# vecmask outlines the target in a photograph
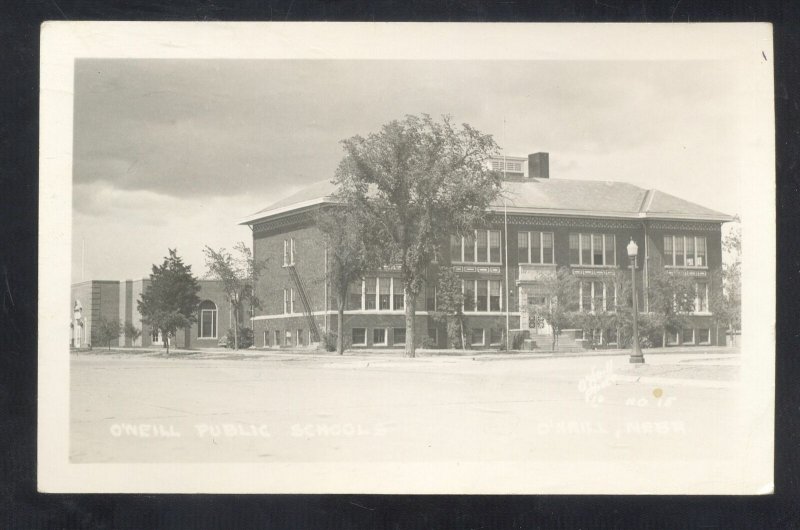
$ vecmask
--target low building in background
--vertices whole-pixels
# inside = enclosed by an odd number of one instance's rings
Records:
[[[117,340],[111,342],[111,346],[142,347],[161,346],[165,344],[161,333],[144,323],[137,307],[137,302],[149,283],[149,279],[110,281],[92,280],[71,285],[71,294],[72,316],[70,324],[70,346],[76,348],[85,348],[90,346],[102,346],[97,337],[97,322],[102,319],[119,321],[122,326],[130,323],[142,333],[136,340],[132,340],[122,332]],[[184,330],[178,330],[177,336],[171,339],[170,346],[181,348],[202,348],[217,347],[226,335],[233,321],[232,311],[219,281],[213,280],[197,280],[201,288],[198,295],[201,301],[198,307],[197,320],[191,327]]]
[[[468,238],[454,237],[441,243],[441,260],[429,269],[425,295],[419,297],[415,325],[420,346],[449,347],[444,327],[430,316],[437,306],[435,284],[437,266],[449,266],[460,275],[466,300],[464,310],[468,322],[467,339],[472,348],[498,348],[504,343],[507,311],[510,327],[541,345],[549,344],[553,334],[547,324],[533,313],[532,308],[547,302],[542,283],[563,266],[579,279],[577,310],[585,312],[610,311],[618,305],[616,289],[609,289],[607,279],[620,273],[630,275],[626,246],[632,238],[639,246],[637,283],[642,311],[649,310],[646,288],[654,270],[692,278],[695,284],[695,310],[689,315],[687,328],[666,338],[666,345],[724,345],[724,330],[715,329],[708,301],[723,288],[718,273],[722,267],[721,225],[733,217],[665,193],[620,182],[550,178],[548,153],[535,153],[528,156],[491,159],[489,168],[504,173],[504,201],[492,206],[487,224]],[[326,253],[322,235],[314,223],[317,210],[330,201],[336,187],[329,181],[321,181],[248,217],[241,223],[252,227],[254,258],[267,261],[267,267],[256,289],[263,308],[254,318],[256,347],[304,347],[319,340],[324,331],[337,329],[336,301],[326,281]],[[399,347],[405,344],[404,298],[399,272],[388,267],[369,275],[351,289],[345,314],[345,342],[352,347]],[[580,336],[577,343],[585,345],[586,337]]]

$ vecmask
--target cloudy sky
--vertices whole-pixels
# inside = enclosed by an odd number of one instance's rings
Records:
[[[249,228],[238,226],[239,220],[311,182],[330,178],[342,154],[341,139],[378,130],[383,123],[408,114],[448,114],[493,136],[509,156],[549,151],[552,178],[626,181],[648,188],[656,188],[729,214],[740,213],[739,181],[755,171],[749,162],[755,146],[748,135],[752,109],[747,78],[726,62],[574,62],[270,60],[80,60],[75,67],[73,227],[72,280],[141,278],[174,247],[199,276],[204,273],[203,245],[231,248],[237,241],[251,241]]]

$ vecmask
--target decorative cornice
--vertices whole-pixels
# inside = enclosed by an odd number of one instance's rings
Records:
[[[253,233],[261,233],[297,225],[313,220],[313,215],[309,212],[301,212],[293,215],[259,223],[253,224]]]
[[[641,222],[615,219],[568,217],[557,217],[510,215],[508,217],[508,223],[516,225],[528,225],[558,227],[589,227],[609,229],[634,229],[640,226]]]
[[[719,232],[721,231],[721,227],[720,223],[711,222],[707,223],[699,222],[664,221],[663,221],[650,221],[648,224],[648,228],[656,230],[676,230],[699,231],[712,231]]]

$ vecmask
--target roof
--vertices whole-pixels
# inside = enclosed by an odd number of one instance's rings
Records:
[[[649,190],[624,182],[563,179],[532,179],[521,181],[507,181],[503,183],[503,197],[490,206],[490,211],[502,211],[507,206],[509,213],[521,213],[545,215],[624,218],[679,219],[724,222],[732,220],[732,216],[716,211],[658,190]],[[248,224],[289,214],[330,201],[336,187],[331,181],[319,181],[245,218],[241,224]]]

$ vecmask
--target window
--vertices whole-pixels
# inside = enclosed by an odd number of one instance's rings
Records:
[[[682,267],[707,267],[707,242],[705,236],[684,236],[664,235],[664,263],[667,266]]]
[[[263,347],[267,347],[270,345],[269,342],[270,334],[269,336],[269,331],[265,330],[263,333]]]
[[[576,265],[580,263],[580,234],[569,234],[569,260],[570,264]]]
[[[287,346],[292,346],[292,335],[291,330],[286,329],[284,334],[285,340],[284,344]]]
[[[296,264],[295,263],[295,242],[294,238],[293,238],[283,240],[284,247],[283,250],[283,265],[284,267]]]
[[[377,278],[365,278],[365,299],[364,308],[367,310],[372,310],[376,309]]]
[[[436,285],[433,280],[426,282],[426,311],[435,311],[437,306],[436,303],[437,302],[436,295]]]
[[[291,310],[289,299],[289,290],[285,288],[283,289],[284,305],[284,314],[288,314],[292,311]]]
[[[501,232],[498,230],[475,230],[473,234],[466,237],[451,236],[450,244],[451,248],[451,262],[484,263],[501,263]]]
[[[281,335],[279,330],[274,330],[274,345],[277,347],[281,346]]]
[[[694,344],[694,329],[688,328],[683,328],[681,338],[682,344]]]
[[[695,290],[696,294],[695,301],[695,312],[708,312],[708,282],[695,282]]]
[[[499,263],[502,261],[501,254],[500,231],[489,231],[490,249],[489,262],[494,263]]]
[[[667,331],[666,334],[667,345],[674,345],[678,344],[678,334],[677,332]]]
[[[403,326],[402,328],[393,328],[393,345],[401,345],[405,344],[406,340],[406,330]]]
[[[614,311],[616,308],[616,298],[615,285],[610,283],[605,283],[601,281],[581,281],[579,285],[579,310],[585,312],[593,312]]]
[[[676,237],[674,241],[675,266],[684,266],[684,237]]]
[[[673,236],[664,236],[664,259],[666,265],[674,265]]]
[[[357,282],[353,282],[349,287],[348,302],[348,309],[353,310],[362,310],[362,288],[363,286],[361,281]]]
[[[699,328],[696,330],[697,334],[696,340],[698,344],[710,344],[710,328]]]
[[[391,278],[378,278],[379,302],[378,308],[381,310],[390,310],[391,290]]]
[[[476,262],[488,262],[488,236],[487,232],[483,230],[479,230],[476,235],[477,247],[477,253]]]
[[[608,234],[604,234],[605,241],[604,245],[605,253],[605,265],[616,265],[615,254],[616,256],[615,241],[615,236]]]
[[[706,237],[696,237],[695,240],[696,246],[695,250],[696,254],[695,259],[695,266],[700,267],[707,267],[706,258]]]
[[[519,263],[553,264],[554,260],[553,255],[554,240],[553,233],[549,232],[518,232],[518,244],[519,250],[518,254]]]
[[[400,278],[391,278],[392,286],[392,306],[393,310],[405,310],[405,299],[402,281]]]
[[[518,263],[529,263],[530,258],[529,249],[529,232],[518,232]]]
[[[464,311],[501,311],[502,305],[502,284],[500,280],[485,280],[481,279],[475,280],[470,279],[468,280],[462,280],[462,291],[464,298]]]
[[[353,328],[351,334],[352,332],[352,345],[356,346],[361,344],[361,346],[366,345],[366,328]]]
[[[488,282],[484,281],[476,281],[477,291],[476,289],[477,298],[476,311],[488,311]]]
[[[300,346],[304,345],[303,329],[297,329],[296,332],[296,346]]]
[[[695,266],[694,261],[695,252],[694,245],[694,237],[687,237],[685,240],[685,251],[686,255],[685,259],[685,263],[687,267],[691,267]]]
[[[373,331],[373,339],[372,341],[374,345],[385,345],[388,343],[386,342],[387,336],[386,329],[380,328],[374,328]]]
[[[484,337],[484,328],[473,328],[471,331],[471,346],[482,346],[485,344]]]
[[[295,312],[295,293],[293,288],[291,288],[290,291],[290,313],[294,314]]]
[[[502,283],[498,280],[489,280],[489,311],[501,311],[501,290]]]
[[[467,262],[471,262],[475,261],[475,240],[473,236],[468,236],[463,239],[463,261]]]
[[[570,246],[570,265],[612,266],[616,266],[616,258],[615,235],[611,234],[569,234]]]
[[[592,265],[604,265],[603,240],[603,236],[598,234],[592,234]]]
[[[493,327],[490,331],[490,345],[497,346],[502,344],[502,330]]]
[[[213,301],[205,300],[199,306],[200,315],[199,338],[217,338],[217,308]]]
[[[475,297],[474,280],[464,280],[462,281],[464,300],[464,311],[475,311]]]
[[[546,232],[541,233],[542,243],[542,263],[546,264],[550,264],[554,263],[554,259],[553,255],[554,251],[554,237],[552,233]]]
[[[377,310],[386,311],[390,310],[401,311],[405,309],[405,298],[402,285],[402,280],[398,278],[380,277],[367,277],[360,283],[356,282],[351,287],[349,295],[349,309],[354,310]]]
[[[587,265],[591,265],[591,236],[588,234],[580,234],[581,255],[581,264]]]

